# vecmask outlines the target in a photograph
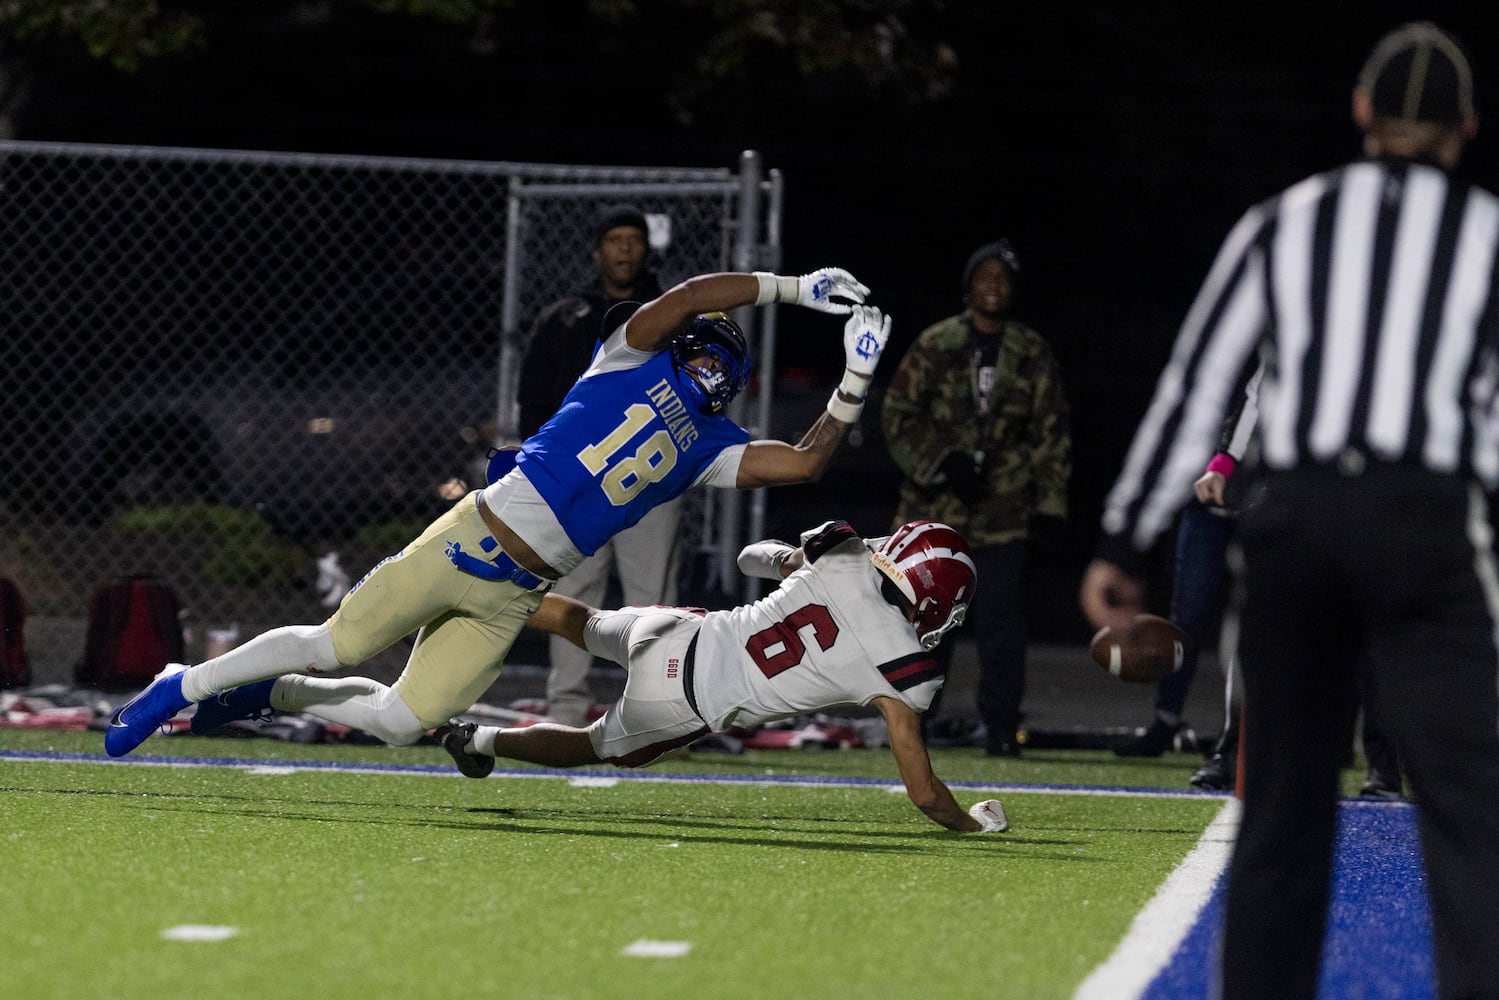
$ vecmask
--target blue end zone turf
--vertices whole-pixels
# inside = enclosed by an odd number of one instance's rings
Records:
[[[1323,957],[1319,991],[1323,998],[1398,998],[1402,1000],[1422,1000],[1436,996],[1429,910],[1415,808],[1344,805],[1340,813],[1339,845],[1334,866],[1334,890],[1330,908],[1328,938]]]
[[[1319,997],[1323,1000],[1429,1000],[1436,995],[1431,947],[1430,920],[1415,809],[1408,805],[1347,802],[1341,804],[1327,939],[1320,976]],[[1183,1000],[1202,997],[1214,974],[1226,885],[1226,872],[1173,959],[1141,996],[1147,1000]]]

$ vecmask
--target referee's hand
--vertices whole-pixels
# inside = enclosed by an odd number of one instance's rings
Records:
[[[1111,562],[1095,559],[1087,568],[1080,587],[1079,602],[1083,613],[1096,628],[1107,626],[1122,629],[1131,625],[1135,616],[1144,611],[1144,588],[1142,583]]]
[[[1214,471],[1209,471],[1194,482],[1194,496],[1202,503],[1218,507],[1224,506],[1225,498],[1226,477],[1220,472]]]

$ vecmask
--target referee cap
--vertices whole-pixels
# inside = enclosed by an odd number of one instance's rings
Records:
[[[1395,119],[1455,124],[1474,114],[1472,71],[1468,58],[1461,45],[1454,37],[1431,22],[1409,22],[1388,33],[1373,49],[1358,77],[1358,86],[1369,92],[1375,116]]]

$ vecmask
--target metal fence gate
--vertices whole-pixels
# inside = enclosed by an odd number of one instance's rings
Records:
[[[481,476],[489,443],[513,434],[515,381],[533,315],[592,274],[589,224],[602,205],[629,200],[647,213],[660,240],[652,263],[665,286],[702,271],[776,266],[780,177],[764,177],[757,156],[747,153],[736,169],[613,168],[12,142],[0,142],[0,572],[18,582],[34,615],[82,617],[89,593],[110,578],[139,573],[166,578],[202,627],[237,621],[245,631],[326,616],[316,584],[318,558],[332,551],[352,578],[392,552]],[[698,557],[736,547],[744,514],[732,492],[697,499]],[[773,363],[773,310],[744,316],[762,368]],[[767,426],[768,395],[756,414],[737,414],[748,425]],[[723,559],[709,555],[702,560],[713,574]]]

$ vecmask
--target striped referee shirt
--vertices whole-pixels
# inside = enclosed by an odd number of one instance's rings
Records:
[[[1251,352],[1258,350],[1264,372],[1258,398],[1262,465],[1275,470],[1327,467],[1357,474],[1371,461],[1414,465],[1481,481],[1490,490],[1499,482],[1499,462],[1494,411],[1499,375],[1499,324],[1496,320],[1496,245],[1499,241],[1499,199],[1435,166],[1399,158],[1360,162],[1311,177],[1249,210],[1229,234],[1189,312],[1104,512],[1105,557],[1145,551],[1167,527],[1210,456],[1225,408]]]

